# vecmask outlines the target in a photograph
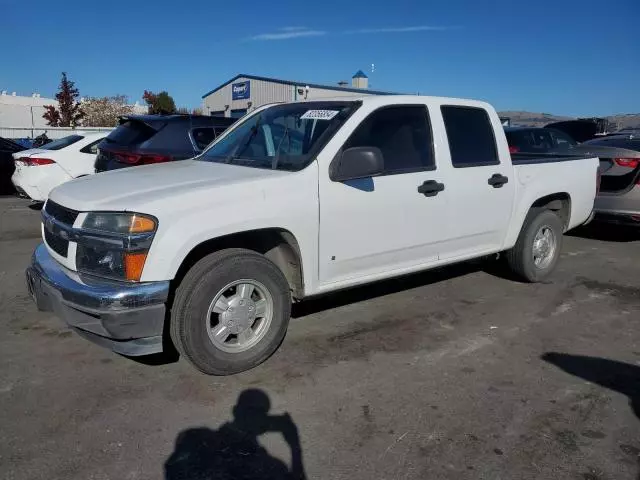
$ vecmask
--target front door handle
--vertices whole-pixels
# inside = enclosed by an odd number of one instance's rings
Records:
[[[445,189],[445,185],[434,180],[429,180],[420,185],[417,189],[418,193],[422,194],[428,197],[432,197],[437,195],[437,194]]]
[[[492,186],[494,188],[501,188],[504,184],[508,183],[508,177],[504,176],[500,174],[493,174],[488,180],[488,184]]]

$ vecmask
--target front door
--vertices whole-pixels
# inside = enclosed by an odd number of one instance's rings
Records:
[[[379,176],[343,182],[332,182],[325,171],[321,173],[320,198],[319,278],[321,288],[337,283],[354,283],[355,279],[374,278],[378,275],[409,270],[438,261],[439,243],[447,237],[442,224],[445,216],[448,192],[443,182],[443,173],[439,171],[435,156],[429,115],[425,105],[412,105],[384,107],[374,111],[356,127],[342,149],[363,146],[378,147],[384,156],[385,172]]]

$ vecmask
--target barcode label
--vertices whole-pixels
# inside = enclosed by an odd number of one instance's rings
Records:
[[[309,110],[303,114],[300,118],[303,119],[332,120],[340,111],[330,110]]]

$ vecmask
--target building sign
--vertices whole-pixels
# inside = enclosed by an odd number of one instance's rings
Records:
[[[232,83],[232,100],[236,100],[249,99],[250,97],[250,81],[243,81],[245,82]]]

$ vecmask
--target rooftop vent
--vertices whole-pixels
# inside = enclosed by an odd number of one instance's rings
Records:
[[[366,74],[361,70],[357,70],[359,71],[355,73],[352,78],[352,87],[357,88],[363,89],[367,89],[368,87],[368,78]]]

